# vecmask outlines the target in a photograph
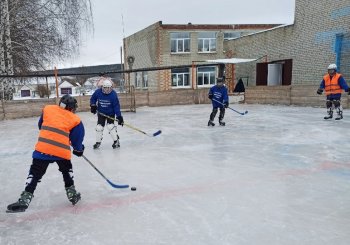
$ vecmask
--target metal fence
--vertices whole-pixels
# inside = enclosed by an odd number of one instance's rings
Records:
[[[134,111],[136,110],[135,99],[135,91],[133,86],[125,85],[123,80],[116,80],[112,78],[100,77],[92,77],[87,79],[83,79],[68,77],[59,77],[56,81],[55,77],[26,77],[10,78],[6,77],[4,78],[0,78],[0,98],[2,102],[11,101],[31,101],[45,99],[53,99],[61,97],[66,94],[68,94],[77,97],[91,96],[100,86],[102,79],[110,79],[113,83],[113,88],[123,100],[127,100],[128,102],[127,110]]]

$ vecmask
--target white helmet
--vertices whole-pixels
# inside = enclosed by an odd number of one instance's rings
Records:
[[[328,66],[328,70],[337,70],[337,65],[335,64],[331,64]]]
[[[106,94],[107,94],[111,93],[112,89],[112,82],[108,79],[106,79],[102,81],[102,92]]]

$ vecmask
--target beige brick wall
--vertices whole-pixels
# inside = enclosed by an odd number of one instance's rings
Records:
[[[124,40],[124,64],[126,64],[126,68],[129,70],[130,68],[126,59],[129,56],[135,56],[135,61],[132,67],[134,69],[148,67],[155,67],[159,66],[159,60],[158,56],[159,44],[158,40],[159,32],[159,25],[160,24],[156,23],[132,35]],[[153,90],[158,90],[158,80],[157,73],[153,72],[148,72],[148,89],[152,91]],[[132,73],[126,77],[128,77],[131,85],[135,85],[135,73]]]
[[[199,25],[204,29],[199,29],[198,25],[163,25],[160,21],[124,39],[124,51],[125,63],[127,64],[126,58],[131,55],[135,57],[135,62],[132,69],[147,68],[163,66],[191,65],[193,61],[202,61],[210,59],[216,59],[225,57],[224,49],[223,45],[224,33],[226,31],[245,32],[255,32],[270,26],[261,25],[246,25],[242,26],[226,25]],[[172,89],[171,82],[171,75],[170,71],[152,71],[148,72],[148,91],[167,91]],[[183,31],[190,32],[191,46],[191,53],[181,53],[175,54],[171,52],[170,37],[170,33],[175,32],[180,32]],[[197,53],[198,45],[197,41],[199,31],[212,31],[217,33],[217,48],[216,52],[210,53]],[[127,77],[130,81],[130,85],[135,85],[135,79],[136,73],[130,73]],[[192,76],[192,69],[189,69],[190,77]],[[142,88],[136,88],[136,90],[142,90]],[[128,65],[127,69],[131,69]]]
[[[224,43],[224,49],[233,50],[236,57],[245,58],[258,58],[267,55],[268,61],[287,59],[293,59],[292,84],[319,84],[323,76],[327,71],[327,66],[331,63],[335,63],[335,50],[334,52],[335,36],[338,33],[346,33],[350,32],[350,14],[348,10],[350,7],[350,0],[344,0],[335,1],[323,0],[315,1],[296,0],[296,5],[295,24],[293,25],[244,37]],[[255,84],[256,69],[255,64],[239,65],[236,70],[236,77],[245,76],[249,76],[251,84]],[[349,73],[346,73],[345,78],[350,81]]]
[[[288,86],[252,86],[246,88],[245,99],[246,104],[275,104],[303,106],[318,107],[325,107],[326,98],[325,95],[318,95],[316,91],[318,87],[317,85],[292,85]],[[350,98],[346,93],[342,93],[342,104],[343,108],[350,108]]]

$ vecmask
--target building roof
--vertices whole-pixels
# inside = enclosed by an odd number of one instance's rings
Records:
[[[209,30],[215,29],[222,30],[220,29],[230,30],[251,29],[267,29],[271,28],[282,25],[280,24],[194,24],[190,23],[186,24],[164,24],[163,25],[161,21],[159,23],[162,28],[165,29],[169,29],[190,30],[204,30],[208,29]]]

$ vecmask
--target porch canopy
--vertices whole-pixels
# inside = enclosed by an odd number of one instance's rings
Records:
[[[252,59],[236,58],[228,58],[226,59],[220,59],[210,60],[206,60],[206,62],[224,64],[233,64],[246,63],[255,61],[259,59],[260,58]]]

